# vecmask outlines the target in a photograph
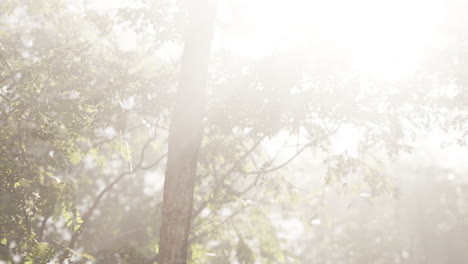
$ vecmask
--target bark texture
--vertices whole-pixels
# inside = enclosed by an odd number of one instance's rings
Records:
[[[165,178],[162,211],[162,222],[160,234],[158,264],[185,264],[187,260],[187,254],[188,240],[192,217],[192,203],[198,156],[202,138],[203,120],[205,115],[206,87],[207,75],[216,8],[216,0],[187,0],[189,21],[185,32],[184,49],[182,59],[180,81],[178,87],[176,104],[173,114],[169,133],[168,156]]]

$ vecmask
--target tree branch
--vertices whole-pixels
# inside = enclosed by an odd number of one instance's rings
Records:
[[[142,166],[144,159],[145,152],[150,143],[156,138],[152,137],[146,142],[142,149],[141,153],[141,157],[139,162],[135,168],[131,171],[126,172],[122,173],[118,176],[102,190],[94,200],[92,205],[83,218],[83,222],[77,230],[73,234],[68,246],[69,250],[74,248],[79,237],[89,222],[91,217],[98,206],[101,200],[104,196],[107,193],[119,182],[126,176],[134,173],[139,170],[144,170],[149,169],[155,166],[165,158],[167,154],[165,154],[157,160],[151,164],[147,166]],[[68,254],[66,253],[62,259],[61,264],[65,260]]]

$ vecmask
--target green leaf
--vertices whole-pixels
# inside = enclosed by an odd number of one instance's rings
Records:
[[[46,243],[38,243],[31,251],[26,258],[26,262],[24,263],[33,264],[46,264],[50,262],[55,255],[55,250]]]

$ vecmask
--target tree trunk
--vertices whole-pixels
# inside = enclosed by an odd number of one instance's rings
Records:
[[[185,34],[184,47],[182,59],[180,81],[178,87],[176,104],[173,114],[169,133],[168,156],[165,178],[162,211],[162,222],[160,234],[158,264],[185,264],[187,259],[188,238],[191,224],[193,195],[199,149],[201,144],[205,106],[207,71],[213,31],[216,8],[216,0],[187,0],[189,16]]]

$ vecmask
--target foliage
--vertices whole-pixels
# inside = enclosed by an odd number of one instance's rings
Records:
[[[440,128],[454,134],[457,142],[464,146],[466,135],[466,87],[464,42],[467,36],[463,21],[453,21],[447,47],[434,53],[412,79],[390,81],[366,80],[348,74],[349,66],[338,54],[330,54],[319,39],[309,45],[278,51],[260,58],[242,56],[215,46],[212,57],[203,144],[199,161],[190,244],[191,263],[379,263],[423,261],[431,257],[423,251],[441,245],[429,242],[418,245],[409,237],[399,238],[399,227],[418,227],[418,223],[402,224],[399,216],[419,207],[424,217],[437,219],[436,224],[423,226],[437,233],[431,240],[448,241],[452,232],[466,232],[466,203],[466,183],[434,178],[431,185],[437,195],[433,197],[420,189],[413,199],[421,199],[421,206],[398,205],[398,211],[389,208],[401,195],[407,203],[414,201],[401,194],[413,191],[408,185],[395,182],[389,163],[413,150],[415,139],[423,132]],[[138,0],[135,5],[102,10],[85,1],[59,0],[46,1],[7,0],[0,3],[0,259],[12,263],[41,263],[73,261],[77,263],[154,263],[157,259],[161,193],[167,148],[168,122],[173,106],[185,15],[183,5],[177,0]],[[340,149],[337,142],[345,136],[356,138],[354,148]],[[376,249],[369,241],[381,233],[379,250],[373,256],[359,254]],[[229,26],[218,25],[218,35],[235,31],[235,23]],[[288,225],[301,227],[300,237],[289,237]],[[461,19],[456,1],[450,2],[454,20]],[[461,263],[448,256],[444,258],[434,253],[442,263]],[[346,211],[347,202],[356,200],[358,207]],[[466,245],[464,238],[456,236],[458,246]],[[411,244],[417,257],[407,256]],[[437,169],[427,165],[426,175]],[[444,211],[440,215],[423,208]],[[314,251],[305,247],[307,243],[314,244]],[[134,39],[136,48],[126,47]],[[443,204],[438,198],[456,202]]]

